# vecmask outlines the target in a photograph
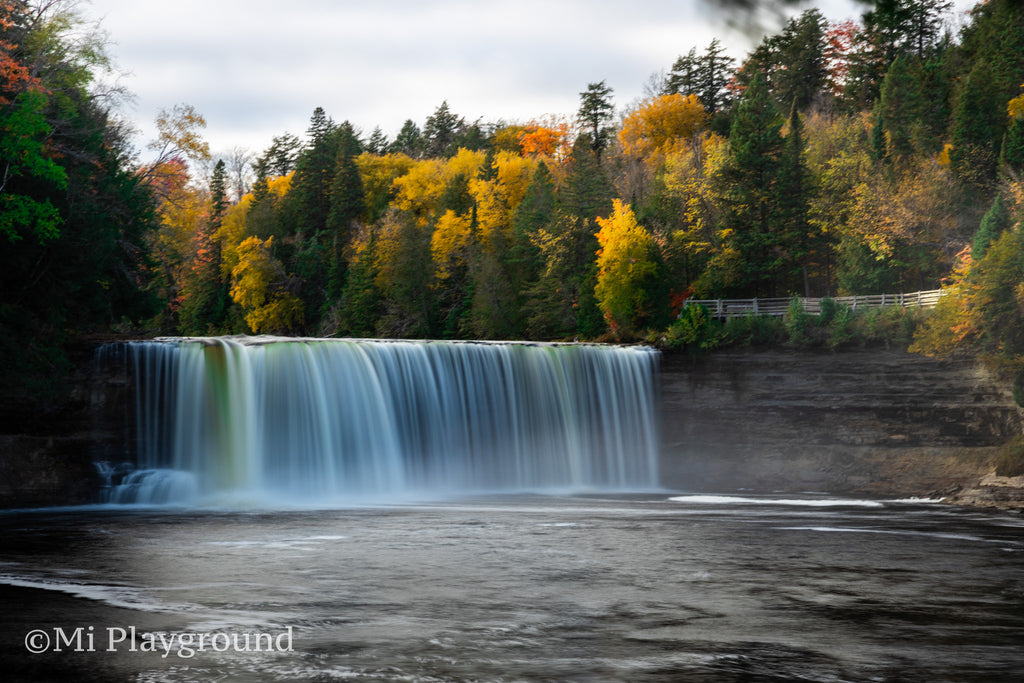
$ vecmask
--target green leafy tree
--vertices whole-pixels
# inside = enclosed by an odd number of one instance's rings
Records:
[[[48,419],[50,402],[68,389],[62,374],[69,369],[67,345],[76,338],[123,322],[134,326],[156,314],[156,299],[147,291],[152,265],[145,250],[146,234],[156,226],[154,192],[136,168],[126,130],[115,124],[106,94],[99,83],[108,72],[104,38],[78,17],[71,2],[52,2],[33,5],[5,0],[0,1],[0,204],[0,243],[0,351],[6,360],[0,367],[0,383],[7,398],[23,410],[22,428],[31,429],[35,421]]]
[[[28,237],[37,241],[58,238],[63,219],[49,197],[67,186],[67,172],[47,152],[47,142],[53,131],[45,116],[46,96],[38,90],[26,90],[15,97],[12,103],[0,110],[0,205],[0,232],[10,243]]]

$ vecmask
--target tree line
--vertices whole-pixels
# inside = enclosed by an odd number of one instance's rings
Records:
[[[252,160],[242,151],[214,161],[201,135],[205,120],[190,105],[179,105],[161,115],[149,162],[133,157],[107,97],[97,96],[94,78],[106,65],[101,45],[72,41],[73,3],[0,0],[0,144],[5,162],[0,225],[4,247],[2,321],[11,350],[33,340],[26,368],[59,363],[60,340],[72,333],[101,329],[192,335],[251,333],[417,338],[633,339],[670,326],[686,298],[864,294],[932,289],[952,277],[965,292],[982,273],[1009,272],[996,290],[1020,337],[1020,292],[1024,269],[991,265],[994,260],[1021,265],[1019,239],[1024,156],[1024,10],[1013,0],[986,0],[955,28],[948,1],[876,0],[857,22],[832,23],[811,8],[765,38],[738,63],[716,41],[690,48],[648,82],[643,100],[618,107],[606,81],[586,84],[574,114],[522,122],[465,120],[443,102],[421,126],[409,119],[391,141],[378,127],[368,134],[316,108],[303,138],[284,132]],[[975,298],[959,315],[985,321],[989,304]]]

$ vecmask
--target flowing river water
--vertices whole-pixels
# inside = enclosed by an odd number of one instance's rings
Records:
[[[820,681],[1024,681],[1024,519],[1010,514],[959,509],[925,502],[836,500],[810,494],[796,499],[650,493],[641,495],[491,495],[324,509],[251,509],[159,507],[106,507],[0,512],[3,680],[166,681]]]

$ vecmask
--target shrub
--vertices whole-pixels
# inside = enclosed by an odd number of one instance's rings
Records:
[[[1019,436],[1003,446],[997,460],[995,472],[998,476],[1012,477],[1024,475],[1024,436]]]
[[[777,317],[758,315],[732,318],[726,321],[722,333],[722,345],[731,346],[774,346],[783,343],[786,337],[786,331],[783,321]]]
[[[791,347],[799,349],[807,349],[815,344],[814,323],[813,316],[805,311],[799,298],[794,297],[791,302],[784,317],[785,328],[788,336],[787,343]]]
[[[822,313],[818,322],[826,327],[826,342],[829,348],[836,349],[852,344],[857,341],[853,326],[854,318],[853,312],[848,306],[836,305],[826,316],[825,306],[826,302],[836,303],[830,299],[824,299],[822,303]]]
[[[714,320],[707,309],[701,305],[691,305],[683,308],[678,318],[668,329],[666,335],[666,347],[670,349],[684,349],[691,352],[708,352],[719,346],[722,339],[721,324]]]

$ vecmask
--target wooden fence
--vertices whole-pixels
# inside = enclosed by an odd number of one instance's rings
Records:
[[[714,318],[729,318],[756,315],[781,316],[785,314],[795,298],[806,313],[820,314],[822,298],[789,297],[791,298],[772,298],[695,300],[691,299],[685,302],[684,307],[692,305],[703,305]],[[944,293],[942,289],[900,294],[890,294],[832,297],[835,302],[849,307],[854,310],[861,308],[877,308],[890,306],[933,308]]]

